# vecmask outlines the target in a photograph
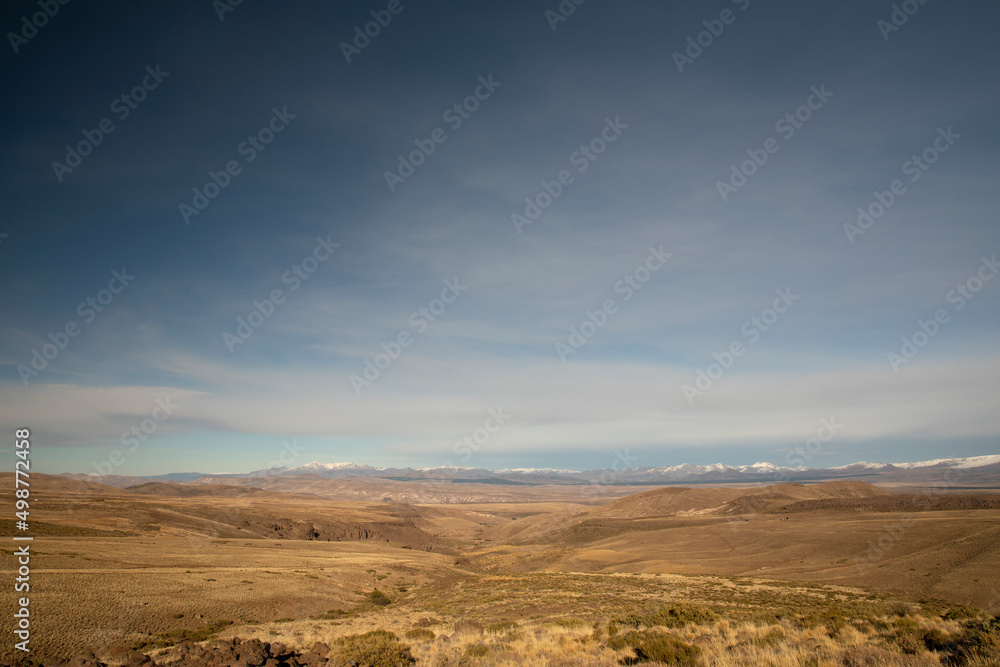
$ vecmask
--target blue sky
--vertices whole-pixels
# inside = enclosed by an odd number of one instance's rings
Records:
[[[626,450],[635,465],[780,462],[831,418],[843,425],[808,462],[818,468],[863,460],[902,461],[1000,452],[998,321],[998,117],[1000,53],[994,34],[1000,8],[988,2],[913,2],[894,16],[893,3],[726,2],[675,4],[589,1],[558,21],[559,3],[242,3],[223,13],[208,0],[196,3],[70,3],[44,18],[37,3],[17,2],[4,9],[2,162],[0,424],[34,430],[36,468],[46,472],[244,471],[267,466],[295,439],[296,461],[355,461],[374,465],[605,468]],[[480,431],[476,449],[454,446]],[[366,27],[375,36],[346,48]],[[859,206],[874,216],[859,227]]]

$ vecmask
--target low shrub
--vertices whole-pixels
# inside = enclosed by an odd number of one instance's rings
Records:
[[[183,641],[200,642],[206,640],[227,627],[233,624],[233,620],[220,620],[211,624],[200,627],[194,630],[180,629],[165,633],[156,633],[151,639],[137,642],[133,646],[133,650],[144,650],[152,648],[162,648],[172,646]]]
[[[697,666],[701,648],[684,642],[678,635],[648,630],[629,632],[622,637],[626,645],[632,648],[638,661],[655,661],[669,665],[690,666]]]
[[[511,621],[502,621],[490,624],[485,627],[486,632],[494,634],[500,634],[520,627],[516,621],[509,620]]]
[[[922,638],[924,644],[928,650],[935,651],[943,651],[949,648],[952,643],[951,637],[937,628],[924,631]]]
[[[371,603],[377,606],[386,606],[391,604],[392,600],[378,589],[376,589],[366,595],[367,600]]]
[[[483,657],[489,654],[490,649],[487,645],[480,643],[472,644],[467,647],[465,653],[469,657]]]
[[[638,629],[644,626],[648,628],[659,626],[670,628],[676,628],[683,627],[689,623],[693,623],[698,625],[710,623],[717,619],[717,615],[710,609],[696,605],[678,604],[670,604],[656,609],[634,612],[613,620],[619,625]]]
[[[925,647],[924,643],[916,633],[902,631],[898,631],[888,637],[889,641],[899,649],[901,653],[912,655],[920,653]]]
[[[960,620],[978,618],[986,614],[979,608],[963,605],[952,607],[941,616],[945,620]]]
[[[949,656],[943,661],[947,664],[963,665],[968,664],[1000,664],[1000,620],[995,618],[989,621],[975,620],[966,623],[961,635],[956,638],[942,649]]]
[[[336,639],[330,653],[342,661],[352,661],[373,667],[407,667],[417,661],[411,655],[409,647],[401,642],[394,633],[383,630],[375,630],[363,634],[346,636]]]

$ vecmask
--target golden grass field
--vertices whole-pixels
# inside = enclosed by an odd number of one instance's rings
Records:
[[[421,665],[612,665],[625,664],[774,665],[1000,665],[1000,524],[999,496],[903,497],[858,482],[742,489],[658,489],[597,503],[592,497],[569,499],[564,488],[552,501],[419,504],[348,501],[238,487],[159,484],[141,489],[120,489],[41,475],[34,479],[32,564],[33,659],[67,658],[88,647],[111,665],[135,647],[169,661],[173,645],[184,639],[252,637],[302,648],[373,630],[393,631]],[[4,547],[6,575],[13,573],[12,549]],[[2,612],[9,619],[15,600],[8,594]],[[8,641],[2,658],[12,658]]]

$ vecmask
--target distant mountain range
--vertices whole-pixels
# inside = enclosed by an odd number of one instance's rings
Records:
[[[290,468],[281,467],[242,473],[211,474],[192,472],[143,477],[68,473],[62,475],[75,479],[101,483],[123,488],[156,481],[238,484],[266,479],[283,479],[286,488],[293,484],[295,477],[302,477],[303,483],[320,479],[348,479],[389,480],[401,482],[436,481],[450,484],[565,485],[594,484],[632,486],[699,484],[810,482],[837,480],[855,480],[896,485],[914,485],[943,484],[964,488],[1000,487],[1000,454],[904,463],[877,463],[861,462],[830,468],[782,467],[763,462],[742,466],[731,466],[719,463],[706,465],[681,464],[673,466],[581,471],[547,468],[510,468],[493,471],[480,468],[447,467],[400,468],[378,467],[348,462],[336,463],[313,462]]]

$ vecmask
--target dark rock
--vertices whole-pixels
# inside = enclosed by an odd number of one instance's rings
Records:
[[[129,654],[127,664],[130,667],[145,667],[155,665],[155,663],[149,656],[137,651],[135,651]]]
[[[325,667],[362,667],[360,663],[353,659],[345,658],[330,658]]]
[[[67,667],[99,667],[97,661],[88,657],[84,654],[80,654],[75,656],[67,663]]]
[[[209,661],[218,663],[224,665],[234,661],[238,658],[238,654],[232,641],[222,640],[218,640],[210,648],[210,652]]]
[[[239,659],[244,661],[251,667],[258,667],[264,664],[270,656],[263,643],[257,639],[250,639],[240,644],[238,650]]]
[[[321,667],[326,664],[326,659],[318,654],[310,651],[300,655],[297,659],[303,665],[307,667]]]

